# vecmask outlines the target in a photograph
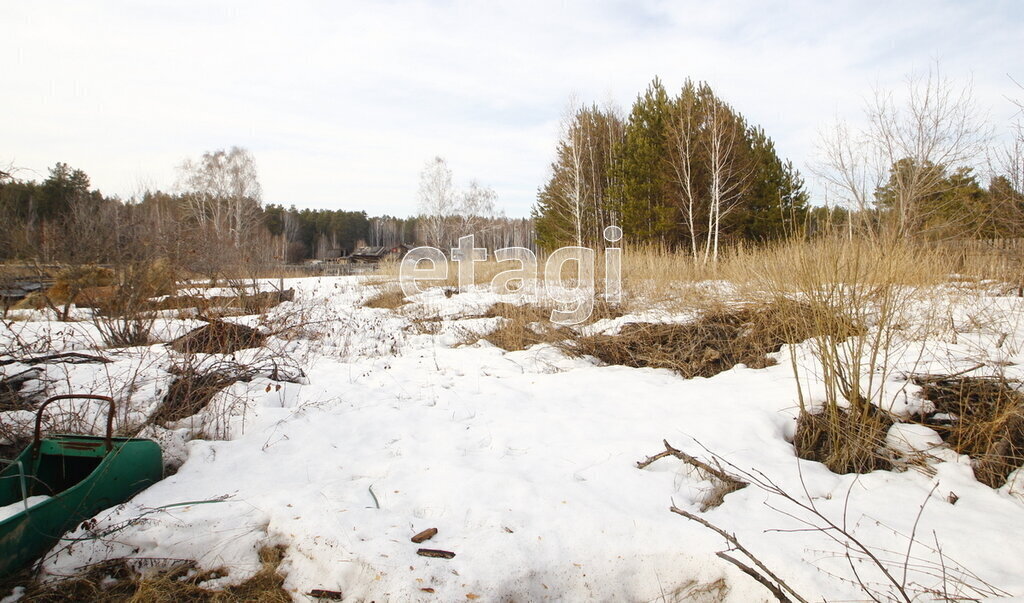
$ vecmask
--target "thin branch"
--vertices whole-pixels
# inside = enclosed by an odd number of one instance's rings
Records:
[[[737,550],[741,552],[747,557],[763,572],[780,586],[792,595],[798,602],[807,603],[806,599],[802,597],[769,569],[757,558],[739,543],[738,539],[733,535],[726,532],[717,526],[694,514],[674,506],[670,506],[670,511],[683,516],[719,534]]]
[[[732,485],[739,489],[747,486],[747,483],[726,472],[720,468],[717,468],[671,446],[666,440],[662,440],[666,450],[636,463],[637,468],[645,468],[654,462],[662,458],[673,456],[717,478],[722,481]]]
[[[780,588],[759,574],[754,570],[733,557],[724,552],[718,552],[716,555],[734,565],[746,574],[760,583],[774,595],[780,602],[787,603],[791,601]]]

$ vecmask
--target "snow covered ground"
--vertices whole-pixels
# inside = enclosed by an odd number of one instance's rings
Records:
[[[699,512],[714,484],[671,456],[638,470],[636,462],[665,449],[661,441],[708,461],[712,452],[742,470],[771,481],[868,545],[898,583],[950,592],[986,583],[1023,597],[1024,475],[996,491],[974,480],[969,459],[948,450],[927,427],[901,426],[889,432],[894,449],[929,451],[928,469],[837,476],[818,463],[797,460],[790,440],[795,429],[797,386],[785,347],[776,366],[755,370],[740,365],[711,378],[684,379],[669,370],[602,365],[592,358],[571,358],[548,344],[510,353],[482,341],[465,345],[466,333],[495,329],[498,318],[470,318],[503,298],[483,288],[447,297],[431,289],[396,311],[359,306],[375,290],[361,277],[294,279],[297,297],[265,316],[238,319],[269,331],[298,315],[306,327],[272,336],[265,350],[238,352],[232,360],[260,364],[278,359],[305,371],[295,382],[273,380],[269,369],[218,394],[206,409],[168,429],[147,427],[142,435],[158,439],[176,472],[74,534],[48,557],[43,568],[52,576],[73,574],[84,565],[114,558],[197,560],[201,568],[230,571],[210,587],[244,580],[258,570],[261,546],[284,545],[285,587],[300,601],[313,589],[342,591],[346,600],[698,600],[770,601],[768,590],[714,554],[728,548],[723,537],[669,510],[674,504],[728,531],[793,588],[809,599],[865,600],[859,581],[887,593],[887,578],[860,555],[851,560],[834,531],[806,530],[811,513],[754,485],[727,495],[723,505]],[[1024,325],[1019,324],[1023,299],[944,291],[949,326],[922,345],[907,343],[889,376],[891,398],[908,407],[922,404],[906,372],[955,372],[984,362],[1019,378]],[[46,365],[47,393],[109,393],[122,402],[118,426],[141,424],[168,388],[179,354],[158,345],[104,352],[113,363]],[[99,337],[88,322],[50,323],[27,317],[12,324],[3,337],[27,350],[43,338],[52,349],[95,350]],[[157,334],[166,341],[202,323],[168,317],[157,322]],[[99,409],[66,406],[88,430],[102,425]],[[420,546],[455,552],[452,560],[418,556]],[[795,355],[814,373],[809,344],[799,344]],[[28,425],[29,411],[4,413],[4,422]],[[639,316],[626,316],[588,328],[609,331]],[[430,527],[439,533],[421,545],[409,537]],[[6,376],[29,368],[17,364],[2,367]],[[805,376],[812,398],[819,386]],[[426,329],[422,317],[440,318]]]

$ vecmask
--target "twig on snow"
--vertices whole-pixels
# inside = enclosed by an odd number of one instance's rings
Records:
[[[732,558],[719,553],[719,556],[740,568],[766,586],[773,592],[780,601],[790,601],[779,588],[786,590],[795,599],[803,603],[808,602],[744,547],[740,543],[736,537],[704,519],[694,514],[672,505],[670,511],[698,523],[722,536],[736,550],[742,553],[754,563],[769,578],[776,583],[778,587],[769,586],[770,582],[764,576],[756,575],[755,571]]]

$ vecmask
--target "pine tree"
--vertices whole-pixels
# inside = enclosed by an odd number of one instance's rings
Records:
[[[604,227],[615,222],[614,205],[609,199],[613,186],[615,153],[620,143],[624,126],[616,110],[592,106],[585,108],[571,107],[563,119],[562,131],[548,182],[538,191],[537,200],[532,212],[536,225],[538,244],[549,249],[565,245],[593,245],[599,242]]]
[[[750,127],[747,132],[753,167],[750,186],[745,193],[743,203],[730,226],[738,238],[750,241],[763,241],[780,239],[795,234],[806,217],[808,196],[804,188],[804,180],[789,160],[784,162],[778,157],[773,142],[760,127]]]
[[[807,196],[801,176],[791,163],[779,159],[772,141],[759,127],[749,126],[741,114],[717,96],[708,84],[687,80],[678,96],[671,99],[656,77],[644,93],[638,96],[624,125],[612,115],[594,108],[576,110],[564,125],[550,179],[539,191],[533,213],[539,242],[543,247],[598,242],[603,226],[618,222],[631,242],[654,242],[674,248],[687,249],[697,260],[714,261],[721,245],[739,239],[762,241],[791,235],[804,220],[807,209]]]
[[[616,198],[622,227],[627,237],[633,242],[666,242],[669,234],[677,225],[676,213],[670,200],[670,169],[666,161],[669,153],[668,128],[671,101],[660,80],[656,77],[634,104],[625,129],[624,139],[619,149],[616,170],[617,182],[614,194]]]

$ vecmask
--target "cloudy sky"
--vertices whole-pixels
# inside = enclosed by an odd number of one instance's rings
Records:
[[[1024,83],[1024,4],[1018,1],[852,2],[573,2],[565,0],[498,2],[255,2],[121,1],[61,2],[1,2],[0,166],[13,164],[22,178],[44,179],[48,167],[61,160],[87,172],[101,191],[126,197],[143,187],[171,189],[181,160],[235,145],[250,149],[257,159],[266,202],[404,215],[414,213],[418,175],[426,161],[437,154],[447,159],[460,185],[474,178],[495,188],[508,216],[526,216],[552,159],[559,117],[570,97],[628,107],[656,74],[673,93],[686,77],[708,81],[718,93],[776,140],[778,150],[804,170],[813,157],[817,132],[837,115],[856,118],[872,88],[897,86],[909,72],[926,70],[937,59],[947,76],[974,83],[976,96],[996,126],[1004,127],[1014,112],[1008,97],[1024,97],[1011,78]]]

